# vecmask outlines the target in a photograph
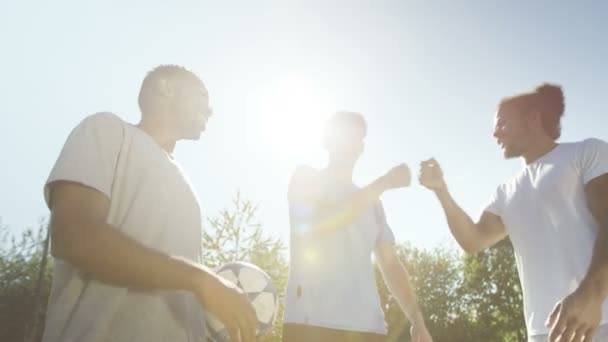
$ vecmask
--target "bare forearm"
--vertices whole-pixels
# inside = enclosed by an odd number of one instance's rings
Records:
[[[420,324],[424,324],[424,320],[416,299],[415,292],[410,281],[407,271],[401,263],[396,263],[390,267],[390,270],[383,272],[387,285],[391,293],[395,298],[401,309],[409,320],[413,325]]]
[[[379,179],[368,185],[336,205],[324,210],[321,210],[317,213],[314,226],[316,232],[326,232],[350,226],[363,212],[375,204],[385,189]]]
[[[589,269],[585,277],[581,283],[580,288],[584,290],[588,290],[602,300],[602,301],[608,297],[608,248],[606,248],[608,241],[608,227],[601,227],[596,239],[593,251],[593,254]]]
[[[475,224],[469,215],[462,209],[459,206],[452,197],[447,188],[443,189],[435,192],[435,193],[443,208],[449,228],[457,241],[462,248],[469,253],[476,253],[480,248],[478,240],[479,240],[479,233],[476,229]]]
[[[187,290],[192,289],[194,281],[203,280],[209,271],[205,268],[181,257],[167,255],[143,245],[127,236],[106,223],[91,223],[86,229],[86,238],[82,229],[76,232],[80,227],[75,227],[68,238],[58,239],[57,257],[61,258],[73,264],[89,277],[116,286],[149,289],[164,289]]]

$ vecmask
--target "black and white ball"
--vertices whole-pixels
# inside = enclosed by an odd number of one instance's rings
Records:
[[[270,277],[260,268],[253,264],[245,262],[231,262],[221,266],[216,269],[216,273],[231,282],[235,284],[244,291],[255,309],[258,321],[258,326],[256,332],[256,336],[261,336],[267,333],[272,327],[278,312],[278,293]],[[208,335],[213,341],[218,342],[229,341],[229,335],[223,324],[211,314],[207,312],[206,322]]]

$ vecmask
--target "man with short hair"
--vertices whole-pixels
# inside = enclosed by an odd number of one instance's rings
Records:
[[[201,214],[198,201],[192,186],[172,155],[177,140],[198,140],[212,112],[206,87],[196,75],[180,66],[162,65],[151,71],[144,79],[139,96],[141,120],[137,125],[128,124],[112,113],[100,113],[87,117],[70,134],[45,184],[45,198],[51,213],[52,254],[55,258],[53,282],[46,319],[43,342],[107,342],[204,341],[204,317],[201,307],[218,317],[229,329],[233,341],[253,341],[257,322],[254,310],[241,290],[223,280],[201,264]]]
[[[320,342],[366,342],[385,341],[387,337],[386,324],[377,289],[374,269],[371,258],[373,253],[391,293],[412,324],[411,334],[413,342],[432,342],[427,330],[406,270],[399,259],[394,244],[394,236],[388,224],[379,198],[382,193],[390,189],[408,186],[410,182],[410,172],[405,164],[398,165],[366,187],[357,187],[352,180],[355,164],[363,152],[367,126],[361,113],[339,112],[333,115],[327,123],[324,143],[329,159],[327,166],[319,171],[307,166],[298,167],[291,179],[288,191],[291,229],[290,250],[290,272],[286,291],[283,338],[285,342],[315,341]]]

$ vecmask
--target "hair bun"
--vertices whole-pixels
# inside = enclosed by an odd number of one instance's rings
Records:
[[[547,112],[548,115],[554,115],[558,117],[562,117],[565,107],[565,103],[564,96],[560,85],[544,83],[535,89],[535,93],[538,97],[538,103],[543,110]]]
[[[553,84],[545,83],[535,88],[535,92],[539,95],[545,100],[547,100],[553,103],[564,103],[564,98],[561,86]]]

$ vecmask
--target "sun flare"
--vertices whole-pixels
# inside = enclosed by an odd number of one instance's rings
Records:
[[[330,95],[317,83],[310,78],[303,75],[291,75],[274,80],[264,91],[261,97],[261,110],[263,114],[263,132],[264,138],[278,157],[287,160],[297,160],[308,159],[319,153],[324,121],[335,108]]]

